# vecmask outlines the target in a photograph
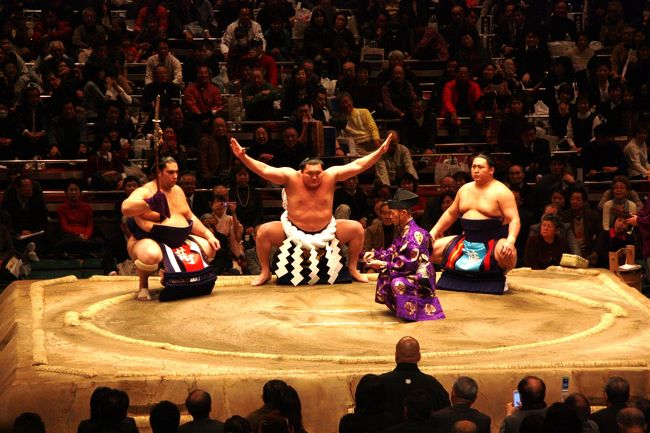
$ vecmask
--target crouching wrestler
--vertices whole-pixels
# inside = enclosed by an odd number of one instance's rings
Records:
[[[436,284],[438,289],[483,293],[502,294],[507,289],[505,274],[515,266],[517,256],[515,246],[515,242],[520,229],[520,221],[514,194],[505,185],[494,178],[494,163],[490,156],[479,154],[472,159],[471,172],[473,180],[460,188],[453,203],[442,215],[431,231],[431,235],[434,240],[433,262],[442,266],[443,272]],[[458,236],[440,237],[460,216],[464,234]]]
[[[373,250],[364,254],[364,260],[369,267],[379,270],[375,299],[377,303],[386,305],[400,318],[411,321],[432,320],[445,318],[441,305],[435,294],[435,270],[429,259],[432,244],[432,240],[429,233],[417,225],[411,214],[413,206],[418,204],[419,195],[404,189],[397,189],[393,200],[388,200],[394,225],[397,231],[392,244],[386,249]]]
[[[139,277],[139,286],[136,298],[141,301],[150,301],[151,297],[148,287],[148,278],[151,273],[158,271],[161,262],[165,261],[165,276],[162,284],[167,288],[178,281],[169,279],[171,269],[175,275],[181,272],[198,272],[199,277],[191,278],[195,282],[204,282],[205,278],[210,279],[211,275],[201,276],[204,269],[208,274],[211,269],[207,264],[211,261],[215,253],[221,246],[215,237],[190,210],[182,189],[176,185],[178,174],[178,164],[172,157],[164,157],[158,164],[157,179],[149,182],[135,190],[122,204],[122,214],[129,218],[128,222],[132,234],[127,243],[127,251],[134,261]]]
[[[251,285],[262,285],[271,279],[270,252],[272,246],[280,247],[277,274],[279,278],[288,273],[288,266],[292,267],[290,283],[296,285],[306,282],[312,285],[320,281],[335,283],[342,266],[339,252],[339,243],[348,245],[349,251],[347,269],[350,277],[357,281],[367,282],[367,277],[357,270],[357,264],[363,244],[364,236],[363,228],[358,221],[333,219],[333,201],[336,184],[371,168],[387,150],[391,138],[390,133],[385,142],[373,152],[348,164],[325,168],[323,162],[316,158],[306,159],[301,165],[299,170],[287,167],[275,168],[250,157],[235,139],[231,139],[231,148],[234,154],[247,167],[257,175],[273,183],[284,186],[286,194],[286,210],[280,220],[262,224],[256,234],[256,248],[261,270],[261,274],[252,281]],[[327,263],[327,276],[320,276],[319,263]],[[308,266],[304,266],[303,253],[308,255]]]

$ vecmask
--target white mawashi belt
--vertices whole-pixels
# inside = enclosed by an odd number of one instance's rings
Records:
[[[340,249],[335,235],[336,231],[336,221],[333,216],[327,227],[317,234],[308,234],[299,229],[289,221],[288,213],[286,210],[281,216],[281,221],[286,238],[279,250],[277,276],[282,277],[288,273],[287,265],[291,256],[293,262],[291,283],[298,286],[303,280],[301,268],[303,250],[309,251],[309,284],[312,285],[318,282],[318,261],[317,250],[325,247],[325,257],[327,261],[328,283],[333,284],[338,276],[339,272],[342,267],[341,262]],[[295,246],[293,253],[290,252],[292,244]]]

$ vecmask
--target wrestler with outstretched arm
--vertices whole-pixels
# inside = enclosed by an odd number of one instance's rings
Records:
[[[149,182],[135,190],[122,204],[122,212],[124,216],[132,218],[134,223],[132,233],[127,243],[127,250],[130,256],[135,262],[139,278],[139,288],[136,296],[138,300],[145,301],[152,300],[148,288],[148,277],[151,272],[157,271],[159,264],[163,259],[163,254],[155,234],[150,233],[156,225],[164,226],[176,229],[183,235],[191,224],[189,232],[194,235],[196,240],[210,262],[220,247],[219,241],[214,236],[191,211],[182,189],[176,185],[179,170],[177,162],[172,157],[166,157],[161,160],[159,164],[160,169],[157,175],[158,187],[155,179]]]
[[[442,215],[430,232],[434,242],[433,263],[441,264],[444,249],[455,236],[441,237],[442,233],[446,230],[460,217],[464,220],[490,220],[499,219],[503,228],[495,233],[496,247],[494,253],[498,264],[504,274],[515,267],[517,258],[516,250],[514,245],[520,229],[520,220],[514,194],[502,183],[494,178],[495,167],[490,157],[486,155],[478,155],[472,160],[471,173],[473,181],[462,186],[457,193],[454,202]]]
[[[390,134],[381,146],[373,152],[348,164],[331,167],[325,170],[321,161],[314,159],[313,164],[308,162],[301,171],[286,167],[276,168],[250,157],[235,139],[231,138],[231,147],[234,155],[242,161],[245,166],[261,177],[275,184],[284,186],[287,199],[287,213],[290,222],[299,229],[305,232],[320,232],[330,223],[333,213],[333,198],[337,182],[343,181],[368,169],[388,150],[391,136]],[[256,247],[262,273],[252,281],[251,285],[262,285],[271,279],[270,262],[270,251],[272,246],[280,246],[286,237],[281,221],[274,221],[260,225],[256,237]],[[360,223],[356,221],[339,219],[336,223],[336,237],[340,243],[349,245],[348,268],[351,278],[361,282],[367,282],[367,278],[357,270],[358,256],[363,246],[364,230]]]

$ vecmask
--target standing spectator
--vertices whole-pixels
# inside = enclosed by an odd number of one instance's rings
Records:
[[[650,162],[648,161],[647,146],[646,142],[648,135],[647,126],[643,124],[639,124],[636,128],[634,136],[627,144],[623,150],[628,169],[628,177],[631,179],[642,179],[646,177],[650,168]]]
[[[80,254],[86,258],[88,253],[94,254],[98,253],[103,249],[104,241],[95,235],[93,212],[91,206],[81,199],[81,189],[79,184],[75,179],[67,182],[65,189],[66,199],[56,210],[59,221],[60,235],[58,239],[56,249],[65,256],[68,254]]]
[[[171,76],[171,82],[181,87],[183,86],[183,78],[181,62],[170,52],[168,40],[164,39],[159,39],[155,45],[156,53],[147,59],[144,83],[146,85],[154,82],[154,69],[159,65],[164,65]]]
[[[203,184],[208,186],[227,181],[227,174],[232,164],[233,158],[230,149],[230,137],[227,133],[227,123],[223,118],[217,117],[212,122],[212,126],[211,133],[203,136],[200,141],[199,148],[199,168],[200,178]]]
[[[252,10],[248,7],[242,7],[239,11],[239,18],[228,25],[223,35],[220,47],[222,54],[227,61],[228,59],[230,49],[235,40],[235,29],[239,28],[244,31],[246,43],[256,39],[262,40],[264,52],[266,45],[263,33],[262,28],[258,22],[252,20]]]
[[[402,422],[404,415],[404,399],[411,391],[418,390],[424,391],[431,401],[431,410],[439,410],[450,406],[449,395],[442,385],[433,377],[421,372],[417,365],[421,358],[419,342],[414,337],[404,337],[397,342],[395,354],[396,367],[393,371],[379,375],[386,391],[386,398],[385,407],[388,412]]]
[[[223,432],[223,422],[210,418],[210,413],[212,409],[212,401],[209,393],[199,389],[190,392],[185,402],[185,405],[193,420],[182,424],[178,429],[178,433],[219,433]]]
[[[461,122],[460,117],[471,117],[473,122],[472,128],[476,134],[476,128],[482,124],[484,114],[480,111],[476,111],[476,104],[481,96],[481,90],[479,85],[470,78],[469,69],[466,65],[461,65],[458,69],[457,78],[445,84],[442,93],[442,107],[440,116],[445,118],[448,124],[450,136],[454,137],[458,139]]]
[[[392,135],[388,151],[375,163],[375,175],[378,182],[382,184],[395,186],[397,179],[401,177],[404,173],[410,173],[417,181],[418,177],[417,172],[414,166],[409,149],[399,142],[399,134],[395,131],[388,131],[389,135]]]
[[[211,75],[209,67],[206,65],[198,66],[196,81],[188,85],[183,92],[183,104],[187,111],[194,121],[207,124],[217,115],[223,112],[224,105],[219,88],[211,82]]]
[[[452,387],[451,398],[451,406],[437,411],[433,412],[431,416],[431,423],[434,427],[435,432],[443,433],[452,431],[452,427],[457,421],[466,420],[472,421],[477,427],[476,433],[490,433],[491,420],[489,416],[471,407],[477,399],[479,387],[475,380],[466,376],[460,376],[454,383]]]
[[[524,265],[533,269],[545,269],[549,266],[559,266],[562,255],[571,252],[567,240],[563,238],[559,235],[560,226],[561,222],[558,217],[552,214],[546,214],[542,216],[539,232],[539,235],[529,236],[524,249]]]

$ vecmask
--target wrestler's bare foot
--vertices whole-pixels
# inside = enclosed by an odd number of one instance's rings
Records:
[[[270,281],[272,276],[271,276],[270,272],[262,272],[255,278],[251,281],[251,286],[259,286],[263,285],[269,281]]]
[[[352,278],[356,281],[364,283],[368,283],[368,277],[363,274],[360,273],[356,268],[348,268],[349,273]]]
[[[146,288],[140,288],[135,298],[139,301],[151,301],[152,299],[149,290]]]

